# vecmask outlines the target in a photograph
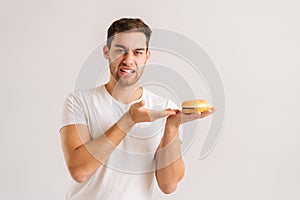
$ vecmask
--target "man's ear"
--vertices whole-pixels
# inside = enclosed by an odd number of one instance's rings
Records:
[[[146,61],[147,63],[150,58],[151,53],[149,49],[147,49],[146,54]]]
[[[106,44],[103,48],[103,55],[107,60],[109,55],[109,50]]]

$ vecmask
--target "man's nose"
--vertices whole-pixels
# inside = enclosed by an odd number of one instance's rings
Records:
[[[134,62],[134,56],[132,51],[129,51],[124,54],[124,58],[123,63],[127,65],[128,66],[132,66]]]

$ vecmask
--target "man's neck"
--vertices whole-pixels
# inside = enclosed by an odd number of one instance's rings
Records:
[[[129,86],[124,87],[118,86],[115,84],[110,83],[112,82],[107,82],[109,83],[105,84],[106,89],[112,97],[113,97],[120,102],[124,104],[127,104],[140,98],[141,98],[143,90],[142,87],[137,84],[136,84]]]

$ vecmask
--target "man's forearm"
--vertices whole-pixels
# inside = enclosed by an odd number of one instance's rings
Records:
[[[165,193],[169,193],[174,192],[176,188],[178,183],[182,178],[184,174],[184,164],[181,155],[181,142],[178,136],[178,131],[172,131],[166,128],[165,131],[164,136],[157,150],[156,155],[156,178],[159,186],[161,190]]]
[[[130,117],[127,113],[121,117],[120,120],[107,130],[105,133],[91,141],[79,147],[73,151],[70,160],[70,171],[74,179],[79,182],[83,182],[87,178],[93,174],[107,159],[119,144],[125,137],[128,131],[132,128],[134,124],[130,121]]]

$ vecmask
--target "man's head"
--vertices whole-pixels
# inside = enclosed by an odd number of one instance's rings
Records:
[[[106,59],[108,59],[110,68],[111,75],[110,79],[110,83],[117,84],[122,87],[124,87],[136,84],[140,78],[144,70],[144,66],[150,58],[150,52],[148,48],[151,32],[150,28],[140,19],[123,18],[116,21],[110,26],[108,30],[108,34],[107,45],[103,47],[103,52]]]
[[[114,38],[114,35],[119,33],[126,32],[140,32],[144,34],[146,38],[146,42],[147,48],[147,50],[149,46],[149,42],[151,35],[152,32],[148,25],[144,23],[141,19],[137,18],[121,18],[121,19],[114,21],[109,28],[107,32],[107,47],[109,48],[111,47],[111,43]]]

